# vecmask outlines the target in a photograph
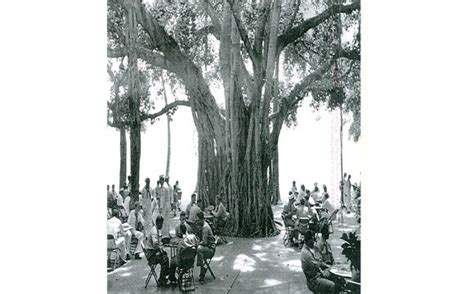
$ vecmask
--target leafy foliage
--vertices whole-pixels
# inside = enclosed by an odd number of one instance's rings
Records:
[[[355,267],[356,269],[360,271],[360,258],[361,246],[361,242],[357,235],[353,232],[349,232],[349,234],[343,233],[342,237],[340,238],[345,242],[341,245],[343,249],[342,254],[351,262],[351,266]]]

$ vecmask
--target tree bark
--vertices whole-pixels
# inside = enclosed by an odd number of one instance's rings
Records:
[[[139,106],[140,104],[138,93],[138,75],[137,54],[135,49],[137,34],[137,23],[136,16],[133,5],[129,4],[127,6],[128,36],[128,44],[129,52],[128,56],[129,68],[129,96],[128,103],[131,120],[130,130],[131,174],[131,196],[133,203],[139,200],[139,180],[141,149],[141,123]]]
[[[126,132],[125,127],[122,126],[119,130],[120,132],[120,167],[119,182],[120,188],[126,185],[127,169],[127,149]]]

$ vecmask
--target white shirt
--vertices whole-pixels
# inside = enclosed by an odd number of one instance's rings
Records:
[[[123,196],[122,198],[121,194],[117,194],[116,197],[117,201],[117,205],[119,206],[123,206],[124,202],[123,204]]]
[[[130,205],[131,197],[129,196],[127,196],[124,201],[123,205],[125,209],[127,215],[129,214],[130,210]]]
[[[115,217],[111,217],[107,222],[107,234],[109,234],[113,235],[116,240],[119,237],[119,233],[121,233],[123,232],[122,225],[121,221],[117,218]]]
[[[137,226],[137,220],[136,213],[135,211],[131,211],[129,215],[127,223],[133,228],[136,228]],[[138,222],[141,222],[143,226],[145,223],[141,212],[139,212],[138,215]]]
[[[200,207],[196,204],[193,204],[191,208],[190,209],[189,217],[189,221],[193,223],[197,220],[197,213],[201,211]]]

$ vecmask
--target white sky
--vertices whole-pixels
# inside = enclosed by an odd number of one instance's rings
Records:
[[[292,180],[296,180],[298,187],[303,183],[311,190],[316,180],[322,188],[322,184],[327,184],[331,196],[335,194],[340,176],[339,165],[339,117],[338,112],[334,113],[323,111],[319,112],[320,120],[316,120],[317,113],[313,112],[309,105],[308,98],[298,112],[298,126],[290,129],[284,126],[281,133],[279,142],[280,166],[280,193],[286,199]],[[195,187],[197,175],[197,135],[191,115],[190,108],[181,106],[174,115],[171,124],[171,149],[170,182],[174,183],[178,179],[183,190],[183,202],[187,202]],[[154,125],[147,123],[146,133],[142,133],[142,153],[141,158],[140,181],[142,186],[145,177],[149,177],[153,187],[159,175],[165,173],[167,144],[166,117],[162,116]],[[119,132],[108,127],[106,140],[108,152],[104,161],[107,165],[108,172],[104,180],[107,184],[118,184],[119,178]],[[344,150],[344,162],[345,170],[352,175],[353,181],[357,181],[360,177],[361,152],[360,143],[349,142],[347,131],[348,123],[346,123]],[[330,197],[337,204],[337,197]],[[128,174],[130,168],[128,154]],[[170,102],[175,99],[169,97]],[[179,97],[180,100],[187,97]],[[306,172],[311,169],[311,173]],[[332,131],[333,127],[336,131]]]

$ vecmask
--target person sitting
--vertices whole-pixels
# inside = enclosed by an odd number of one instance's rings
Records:
[[[305,199],[304,198],[306,194],[306,192],[305,185],[301,185],[301,189],[296,198],[296,202],[299,203],[300,203],[301,199]]]
[[[204,279],[207,269],[203,259],[209,259],[213,257],[215,252],[215,239],[211,228],[208,223],[204,219],[204,214],[201,210],[197,214],[197,219],[196,224],[199,229],[198,233],[196,234],[200,240],[199,245],[197,249],[197,266],[200,266],[200,270],[199,281],[201,284],[204,283]]]
[[[227,214],[226,209],[222,202],[222,199],[220,195],[216,195],[216,206],[212,213],[214,215],[215,219],[216,227],[219,227],[224,225],[228,217],[228,212]]]
[[[169,260],[166,251],[164,251],[162,242],[161,241],[161,228],[162,230],[164,220],[162,216],[157,216],[155,223],[150,230],[148,234],[144,244],[145,248],[150,250],[148,259],[149,263],[155,265],[160,264],[161,267],[160,272],[159,282],[160,286],[168,286],[172,281],[167,280],[167,276],[169,273]]]
[[[179,221],[180,219],[180,223],[176,226],[175,230],[175,234],[177,238],[184,238],[184,234],[185,232],[189,232],[191,231],[191,227],[189,225],[186,221],[186,213],[183,211],[181,211]],[[181,225],[185,225],[186,229],[186,231],[181,230]]]
[[[329,225],[326,223],[324,223],[321,228],[321,237],[318,241],[316,245],[316,246],[322,257],[323,262],[329,265],[333,265],[334,263],[334,258],[332,252],[331,246],[330,245],[327,241],[329,238]]]
[[[308,289],[315,293],[319,293],[323,294],[330,293],[334,293],[335,286],[336,286],[334,282],[330,280],[330,272],[328,271],[329,265],[325,263],[319,253],[317,248],[314,244],[314,235],[311,231],[307,231],[304,235],[304,243],[303,247],[301,251],[301,259],[302,269],[305,275]]]
[[[295,222],[292,217],[296,215],[296,207],[294,206],[295,200],[295,196],[290,190],[289,195],[289,199],[288,203],[284,206],[283,210],[282,217],[285,227],[289,228],[287,227],[295,228]],[[293,245],[294,243],[294,239],[296,232],[295,230],[290,230],[289,239],[290,244]]]
[[[122,223],[119,218],[119,212],[117,209],[113,209],[112,212],[112,216],[107,222],[107,234],[110,235],[114,236],[116,247],[119,249],[120,253],[121,260],[120,261],[120,265],[122,265],[126,263],[126,256],[127,252],[125,244],[125,233],[123,228]]]
[[[197,219],[197,215],[200,211],[201,213],[202,199],[198,199],[197,202],[198,203],[193,204],[190,209],[188,220],[189,223],[195,223]]]
[[[190,211],[192,206],[196,204],[196,193],[193,193],[191,196],[191,200],[189,204],[187,206],[185,210],[186,215],[186,219],[187,217],[189,220]]]
[[[334,207],[332,205],[329,201],[329,194],[324,194],[323,198],[322,209],[321,217],[323,218],[324,217],[328,218],[333,212],[334,211]]]
[[[125,236],[126,240],[126,246],[128,250],[130,250],[131,236],[134,235],[138,239],[138,243],[135,252],[135,259],[141,259],[140,254],[142,251],[141,244],[146,236],[142,233],[143,229],[144,220],[142,212],[140,210],[140,206],[137,200],[134,206],[135,208],[133,212],[130,212],[127,222],[131,229],[127,231]]]
[[[186,223],[182,223],[179,225],[182,236],[183,239],[179,241],[176,251],[176,255],[171,259],[170,264],[170,271],[169,280],[173,282],[173,283],[177,280],[175,274],[176,268],[180,266],[180,254],[184,249],[193,247],[197,248],[199,243],[198,238],[193,234],[188,232],[188,227]],[[183,211],[180,216],[184,213]]]
[[[307,205],[306,204],[306,200],[303,198],[302,198],[299,203],[298,207],[296,209],[296,215],[297,219],[299,219],[303,217],[307,217],[308,219],[311,215],[311,212]]]

